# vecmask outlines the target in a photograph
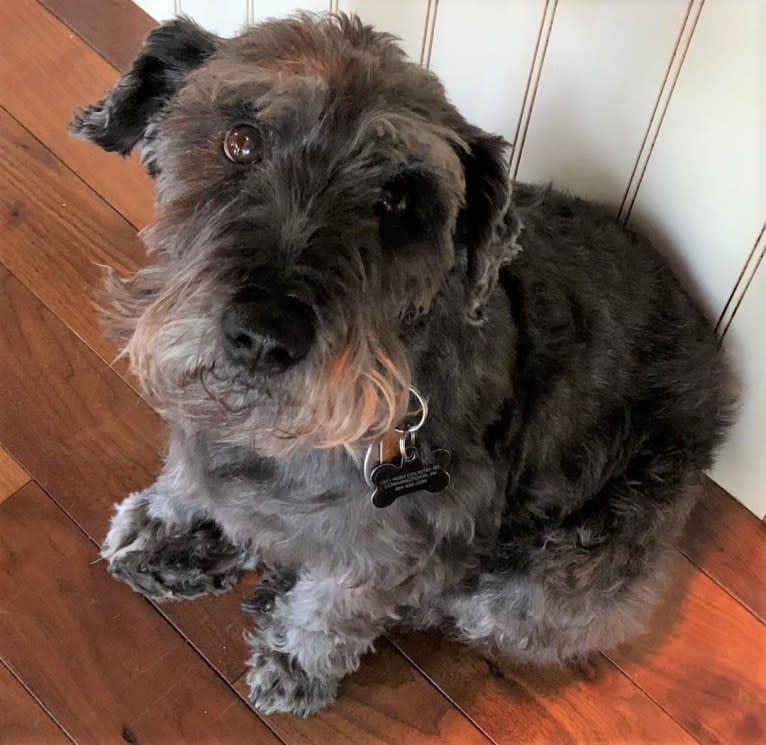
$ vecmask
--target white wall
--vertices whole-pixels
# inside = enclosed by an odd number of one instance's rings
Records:
[[[406,53],[441,76],[451,98],[471,120],[515,143],[510,167],[519,179],[553,183],[610,205],[619,219],[648,233],[676,266],[718,326],[724,348],[732,355],[742,387],[742,414],[711,475],[761,518],[766,513],[766,262],[761,262],[766,242],[762,229],[766,215],[766,3],[761,0],[306,0],[299,5],[289,0],[143,0],[137,3],[159,20],[183,11],[217,33],[232,35],[244,24],[300,9],[357,11],[365,20],[399,36]]]

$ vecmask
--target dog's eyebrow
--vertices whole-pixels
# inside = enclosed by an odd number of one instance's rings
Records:
[[[252,121],[258,118],[258,107],[250,101],[238,101],[235,103],[223,104],[221,107],[221,112],[227,120],[233,121]]]

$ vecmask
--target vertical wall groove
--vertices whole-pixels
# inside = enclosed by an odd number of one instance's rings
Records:
[[[725,337],[755,276],[761,264],[766,253],[766,247],[763,247],[760,252],[759,257],[741,293],[723,330],[720,334],[721,341]]]
[[[669,67],[660,89],[649,123],[646,134],[643,140],[620,207],[618,217],[625,225],[629,221],[635,202],[660,132],[696,29],[699,19],[704,8],[705,0],[690,0],[689,6],[680,30],[678,40],[671,56]],[[678,56],[678,48],[683,49]],[[671,72],[675,60],[675,69]]]
[[[514,137],[510,165],[510,172],[513,180],[517,178],[525,141],[529,127],[539,84],[558,5],[558,0],[546,0],[531,63],[530,70]]]
[[[430,64],[436,26],[439,0],[428,0],[421,47],[420,64],[426,68],[430,68]]]
[[[648,142],[665,92],[675,63],[692,8],[694,0],[689,0],[684,17],[679,28],[678,34],[654,103],[647,126],[634,162],[618,212],[618,219],[623,220],[622,215],[629,197],[632,193],[632,187],[642,161],[642,155],[645,151]]]
[[[719,334],[721,340],[724,338],[763,260],[766,249],[766,223],[765,221],[744,263],[739,275],[716,324],[716,330]]]

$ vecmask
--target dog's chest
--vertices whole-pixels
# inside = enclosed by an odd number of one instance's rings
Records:
[[[412,505],[393,505],[383,510],[373,506],[361,469],[353,460],[345,456],[331,457],[314,454],[279,461],[241,452],[224,454],[219,452],[213,456],[206,469],[210,508],[227,533],[237,541],[252,540],[256,535],[260,555],[266,563],[287,566],[309,562],[314,565],[327,563],[358,575],[370,573],[371,567],[386,566],[391,570],[409,572],[417,556],[423,554],[430,535],[418,528],[419,521],[411,519]]]

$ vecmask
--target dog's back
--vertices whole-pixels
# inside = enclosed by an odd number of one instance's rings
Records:
[[[553,432],[560,442],[574,444],[590,431],[607,433],[606,421],[629,415],[629,432],[651,438],[658,448],[682,451],[686,466],[707,468],[729,418],[730,407],[722,390],[723,366],[713,329],[662,259],[645,239],[621,226],[599,206],[550,190],[517,185],[514,192],[515,209],[524,227],[519,240],[523,250],[516,260],[504,268],[501,278],[519,334],[519,356],[514,374],[517,389],[525,393],[528,413],[535,412],[527,425],[539,427],[538,438]]]

